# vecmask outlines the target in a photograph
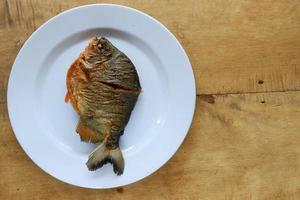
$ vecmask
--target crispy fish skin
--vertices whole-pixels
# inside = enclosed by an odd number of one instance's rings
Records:
[[[67,86],[66,102],[70,101],[73,107],[80,117],[80,119],[77,125],[76,132],[80,135],[81,140],[100,144],[90,155],[86,164],[89,170],[95,170],[107,163],[111,163],[116,174],[121,175],[124,170],[124,160],[121,152],[119,148],[119,139],[122,134],[131,114],[141,90],[138,74],[133,64],[127,56],[116,48],[104,37],[99,38],[95,37],[89,43],[85,49],[70,67],[67,74],[67,78],[66,82]]]

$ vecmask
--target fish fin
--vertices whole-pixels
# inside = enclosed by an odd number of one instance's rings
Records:
[[[83,124],[80,119],[77,125],[76,130],[76,132],[80,135],[81,141],[89,142],[93,143],[97,143],[102,141],[103,140],[101,135],[96,133],[96,132],[92,130],[84,125]]]
[[[108,149],[104,143],[102,143],[91,153],[88,160],[86,164],[89,170],[93,171],[97,169],[102,167],[103,165],[107,163],[111,163],[113,165],[113,169],[116,174],[119,175],[123,174],[124,168],[124,160],[121,152],[119,148],[113,149],[112,150]]]
[[[68,100],[68,103],[70,101],[72,105],[76,112],[80,112],[79,111],[77,103],[77,100],[73,93],[71,88],[73,84],[71,84],[71,83],[73,79],[73,74],[76,70],[78,67],[77,68],[78,63],[78,59],[76,59],[71,65],[67,73],[66,81],[67,89],[67,94],[65,98],[65,101]]]
[[[68,103],[70,99],[69,96],[69,92],[67,92],[65,96],[65,103]]]

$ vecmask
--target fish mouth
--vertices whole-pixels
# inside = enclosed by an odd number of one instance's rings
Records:
[[[110,44],[110,43],[105,37],[101,36],[96,36],[91,40],[95,41],[99,48],[103,47],[102,46],[102,45],[109,44]],[[107,45],[109,46],[111,45]]]

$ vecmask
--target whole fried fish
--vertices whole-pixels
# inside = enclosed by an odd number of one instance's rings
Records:
[[[123,133],[125,127],[129,120],[130,115],[136,103],[139,93],[140,95],[141,88],[138,75],[134,65],[127,56],[116,48],[104,37],[96,38],[91,39],[88,45],[85,49],[70,67],[67,74],[67,78],[66,82],[67,86],[66,102],[70,101],[73,107],[80,116],[80,119],[77,125],[76,131],[80,136],[82,141],[96,143],[100,143],[90,155],[86,164],[89,170],[95,170],[107,163],[112,163],[115,174],[120,175],[124,172],[124,160],[121,152],[119,148],[119,138]]]

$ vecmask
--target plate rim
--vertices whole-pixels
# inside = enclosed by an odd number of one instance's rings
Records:
[[[47,174],[59,181],[75,186],[83,188],[96,189],[102,189],[115,188],[120,187],[138,182],[149,176],[154,174],[156,172],[170,160],[174,156],[181,146],[186,138],[192,123],[195,112],[196,104],[196,83],[194,74],[192,66],[188,56],[183,47],[179,41],[174,35],[166,26],[156,19],[148,14],[134,8],[123,5],[118,4],[104,3],[97,3],[93,4],[88,4],[74,7],[66,10],[52,17],[45,22],[36,29],[26,40],[23,45],[18,52],[12,65],[8,80],[7,87],[7,96],[6,94],[7,102],[7,108],[8,116],[12,129],[12,131],[16,138],[18,143],[22,148],[22,149],[34,164]],[[25,149],[27,149],[22,142],[18,133],[15,132],[16,127],[17,125],[13,118],[12,107],[10,99],[13,98],[10,94],[12,90],[12,82],[11,78],[16,70],[16,62],[24,50],[30,42],[34,36],[48,24],[54,20],[68,13],[88,7],[115,7],[124,9],[141,14],[150,19],[156,23],[168,33],[171,38],[175,41],[183,54],[186,58],[187,64],[189,65],[188,70],[191,76],[192,80],[192,88],[189,89],[193,97],[192,102],[191,109],[188,121],[188,126],[184,127],[185,131],[183,134],[183,138],[178,146],[177,146],[175,151],[168,155],[168,158],[160,164],[153,170],[147,173],[145,176],[139,177],[126,183],[122,183],[122,184],[111,187],[102,187],[82,185],[75,184],[68,180],[55,176],[51,173],[38,164],[38,161],[33,159],[29,152]]]

